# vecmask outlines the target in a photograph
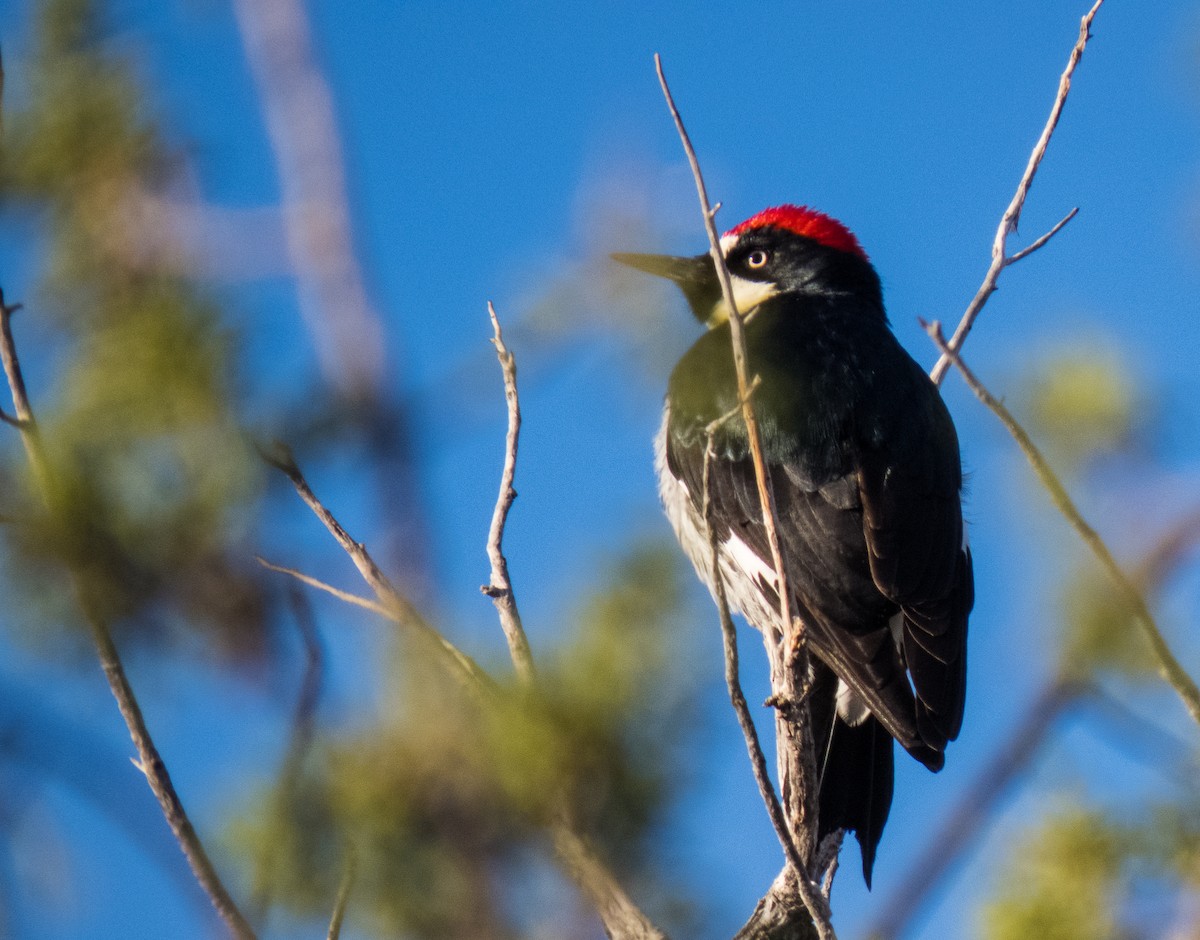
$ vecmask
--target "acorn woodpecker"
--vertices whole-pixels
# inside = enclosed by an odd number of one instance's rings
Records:
[[[856,832],[868,888],[878,843],[893,799],[893,738],[933,772],[943,767],[945,746],[958,735],[964,708],[967,622],[973,603],[973,572],[961,511],[962,472],[955,427],[934,383],[893,337],[885,312],[879,278],[853,233],[831,217],[805,207],[785,205],[765,210],[727,232],[721,241],[745,335],[750,371],[761,379],[752,399],[771,479],[793,610],[805,625],[810,654],[809,699],[819,778],[819,838],[839,828]],[[712,558],[702,513],[704,457],[710,423],[736,412],[739,404],[727,309],[711,257],[617,254],[616,261],[676,281],[706,332],[683,356],[670,377],[661,431],[656,440],[656,466],[664,509],[687,556],[711,591]],[[745,425],[738,414],[717,426],[709,484],[720,568],[731,606],[759,630],[778,631],[777,578],[765,531]]]

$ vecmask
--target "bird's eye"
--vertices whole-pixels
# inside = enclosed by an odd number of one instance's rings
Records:
[[[753,269],[761,269],[768,263],[769,255],[765,250],[759,249],[753,251],[747,256],[746,261],[747,266]]]

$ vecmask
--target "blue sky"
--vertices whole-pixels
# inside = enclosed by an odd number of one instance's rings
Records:
[[[595,563],[639,533],[663,538],[649,453],[668,368],[696,334],[679,298],[648,288],[642,310],[609,309],[613,289],[599,258],[612,249],[700,252],[705,242],[690,177],[653,73],[652,53],[660,52],[726,228],[771,203],[811,203],[850,225],[879,269],[896,334],[923,364],[935,357],[915,318],[956,321],[986,271],[993,232],[1044,121],[1085,4],[1026,0],[1001,5],[549,3],[324,1],[308,4],[343,135],[357,244],[387,326],[391,381],[414,397],[441,607],[476,650],[500,651],[492,610],[477,595],[486,574],[483,547],[499,470],[504,413],[484,303],[495,300],[521,367],[525,430],[508,554],[535,649],[554,643],[555,617],[588,585]],[[995,392],[1013,394],[1023,370],[1053,349],[1095,340],[1116,345],[1168,414],[1153,476],[1088,490],[1083,509],[1123,552],[1194,502],[1200,460],[1197,295],[1200,287],[1200,14],[1182,0],[1137,5],[1113,0],[1101,10],[1061,125],[1028,202],[1017,244],[1034,239],[1076,204],[1081,214],[1041,253],[1008,270],[965,351]],[[938,778],[901,759],[896,800],[877,864],[874,897],[860,887],[848,854],[834,902],[843,937],[855,937],[935,820],[1014,720],[1047,669],[1054,633],[1048,546],[1070,542],[1040,497],[1011,441],[952,374],[944,387],[972,477],[969,509],[979,582],[966,727]],[[158,114],[187,153],[205,201],[253,209],[279,199],[273,160],[231,12],[222,0],[115,0],[111,20],[154,84]],[[712,937],[731,934],[780,865],[731,716],[664,852],[683,857],[717,914]],[[182,668],[176,681],[150,679],[143,694],[202,825],[213,824],[256,754],[278,747],[277,710],[260,693]],[[316,371],[289,281],[238,285],[233,318],[246,337],[246,366],[266,395]],[[1074,787],[1103,796],[1155,783],[1126,755],[1073,726],[1027,793]],[[925,921],[921,938],[956,936],[999,856],[991,839]],[[75,899],[81,918],[30,936],[118,936],[190,922],[198,907],[166,899],[151,926],[89,920],[103,897]],[[99,682],[74,681],[55,704],[119,747],[124,734]],[[354,674],[372,654],[366,618],[332,653],[335,702],[350,709]],[[9,96],[20,102],[29,3],[0,8]],[[23,296],[31,283],[19,234],[0,237],[0,277],[9,296]],[[710,671],[708,709],[723,709],[716,619],[695,668]],[[350,497],[339,509],[351,531],[372,537],[370,510]],[[46,810],[95,827],[88,810],[59,793]],[[116,870],[157,879],[137,852],[122,847]],[[763,682],[755,636],[743,636],[748,683]],[[1195,577],[1172,594],[1171,610],[1195,610]],[[1028,794],[1012,803],[999,828],[1011,830],[1031,804]],[[104,886],[107,866],[86,858],[73,864]],[[1197,663],[1197,643],[1176,633],[1185,661]],[[1163,695],[1162,720],[1177,723],[1181,709]],[[4,681],[29,682],[17,655]],[[229,708],[208,709],[213,681]],[[350,484],[349,468],[340,468],[327,485]]]

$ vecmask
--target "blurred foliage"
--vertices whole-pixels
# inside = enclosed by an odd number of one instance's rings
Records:
[[[1151,404],[1140,393],[1137,377],[1117,347],[1092,340],[1073,339],[1070,343],[1042,354],[1021,381],[1019,408],[1027,428],[1051,458],[1068,472],[1078,472],[1084,464],[1102,455],[1127,448],[1136,443],[1143,427],[1148,424],[1146,413]]]
[[[564,811],[619,872],[637,876],[644,892],[654,884],[644,866],[654,830],[673,792],[666,775],[679,765],[678,745],[687,725],[678,720],[687,699],[687,681],[678,671],[680,580],[677,553],[666,547],[642,547],[617,564],[570,622],[578,628],[540,667],[536,691],[510,685],[477,694],[464,693],[457,681],[409,646],[398,666],[400,695],[383,721],[353,735],[332,737],[319,744],[284,817],[268,792],[234,825],[229,839],[248,857],[275,859],[254,876],[296,914],[318,916],[330,909],[347,845],[353,844],[359,863],[351,916],[379,937],[516,937],[522,930],[499,897],[499,886],[522,865],[528,848],[546,849],[543,826],[551,816]]]
[[[1015,842],[994,898],[982,911],[982,936],[990,940],[1106,940],[1167,935],[1160,921],[1174,909],[1181,910],[1186,925],[1186,911],[1200,901],[1200,816],[1193,792],[1190,803],[1166,805],[1146,813],[1112,812],[1077,806],[1052,813]]]
[[[1062,606],[1065,628],[1062,647],[1059,656],[1064,668],[1083,676],[1099,673],[1115,673],[1127,678],[1143,681],[1157,676],[1158,666],[1151,653],[1144,633],[1134,620],[1134,614],[1125,598],[1106,574],[1089,565],[1078,570],[1065,581]],[[1149,598],[1151,585],[1142,584],[1143,593]]]
[[[1118,925],[1123,859],[1127,849],[1125,834],[1112,825],[1104,814],[1076,809],[1045,819],[1041,824],[1016,842],[996,897],[984,910],[984,936],[990,940],[1025,940],[1036,937],[1046,940],[1115,940],[1126,935]]]
[[[221,312],[183,272],[163,218],[146,211],[147,197],[169,177],[173,167],[167,146],[147,111],[133,66],[111,50],[96,5],[88,0],[50,0],[42,5],[34,55],[28,64],[30,100],[24,109],[8,115],[0,172],[4,202],[37,222],[50,259],[36,302],[28,297],[24,316],[53,331],[53,375],[34,401],[48,460],[49,480],[30,481],[15,433],[9,436],[2,477],[27,484],[6,490],[1,511],[22,521],[6,528],[11,582],[32,616],[17,619],[25,630],[78,619],[64,581],[68,575],[96,609],[123,633],[160,642],[176,629],[208,635],[220,650],[239,656],[263,651],[267,601],[259,574],[234,558],[252,523],[260,470],[238,427],[235,384],[236,343],[221,323]],[[39,360],[24,348],[27,369]]]

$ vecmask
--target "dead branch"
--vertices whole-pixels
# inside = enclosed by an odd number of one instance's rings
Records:
[[[515,359],[503,341],[501,326],[492,303],[488,302],[487,308],[494,332],[493,342],[503,374],[508,420],[504,461],[499,492],[489,531],[487,551],[491,565],[491,583],[480,588],[495,604],[515,669],[522,680],[527,683],[534,681],[535,671],[532,655],[517,607],[502,545],[503,535],[509,512],[517,494],[513,486],[521,423],[521,415],[517,388]]]
[[[233,6],[247,56],[263,106],[267,128],[279,174],[284,206],[285,239],[300,290],[301,309],[324,373],[350,399],[376,394],[384,378],[383,325],[369,298],[354,249],[342,149],[334,111],[334,97],[315,60],[310,27],[304,5],[298,0],[236,0]]]
[[[763,632],[771,664],[772,700],[776,705],[777,744],[781,791],[792,841],[803,864],[796,871],[797,888],[822,940],[835,937],[828,906],[818,887],[812,883],[807,865],[816,852],[817,812],[817,771],[808,708],[795,706],[803,699],[802,677],[807,676],[807,650],[802,622],[791,614],[786,566],[775,520],[776,513],[769,472],[763,456],[759,430],[749,392],[751,383],[742,318],[736,307],[730,278],[715,225],[715,210],[711,207],[698,160],[667,82],[659,55],[654,56],[660,85],[689,162],[697,190],[712,257],[729,311],[732,348],[742,413],[749,441],[764,524],[776,573],[780,607],[779,637],[771,637],[765,624]]]
[[[515,359],[503,340],[501,327],[493,306],[489,301],[488,310],[494,333],[493,342],[503,374],[508,418],[504,462],[499,493],[489,531],[487,550],[491,565],[491,581],[480,589],[494,601],[518,679],[523,687],[531,688],[537,679],[531,650],[523,628],[502,546],[509,511],[516,496],[514,485],[521,421]],[[665,940],[665,936],[634,903],[614,876],[575,827],[565,801],[559,797],[550,818],[551,837],[560,865],[588,899],[598,914],[608,936],[617,940]]]
[[[1073,209],[1049,231],[1026,248],[1010,256],[1005,253],[1008,237],[1016,231],[1024,204],[1033,181],[1061,115],[1069,92],[1072,77],[1090,38],[1090,27],[1104,0],[1097,0],[1082,19],[1078,38],[1070,54],[1067,65],[1060,78],[1058,90],[1047,121],[1034,147],[1014,195],[999,224],[992,246],[992,260],[981,286],[962,317],[947,345],[950,352],[959,352],[983,307],[996,289],[1001,270],[1027,256],[1043,246],[1074,217],[1079,209]],[[951,363],[950,355],[943,353],[929,374],[934,382],[940,385]]]
[[[934,343],[958,370],[968,386],[980,401],[996,415],[1018,444],[1055,506],[1092,552],[1132,613],[1133,618],[1145,635],[1158,665],[1160,676],[1176,691],[1194,721],[1200,724],[1200,689],[1171,651],[1141,592],[1124,572],[1101,537],[1086,521],[1061,482],[1028,434],[1002,402],[993,397],[945,340],[939,323],[923,324]]]
[[[410,629],[451,666],[455,673],[472,684],[492,685],[491,680],[473,659],[456,647],[428,622],[412,603],[398,591],[378,566],[364,544],[354,540],[331,512],[316,496],[289,450],[277,443],[271,453],[259,450],[264,460],[287,476],[299,496],[322,523],[350,558],[391,619]],[[285,572],[298,577],[298,572],[289,571]]]
[[[73,592],[90,633],[103,671],[138,755],[135,765],[145,777],[194,875],[233,935],[241,940],[253,940],[255,934],[220,878],[186,812],[150,733],[106,621],[99,613],[76,571],[72,570],[70,576]],[[19,307],[7,305],[0,289],[0,356],[7,379],[22,441],[43,499],[52,510],[55,490],[40,435],[29,400],[11,328],[11,316]]]

